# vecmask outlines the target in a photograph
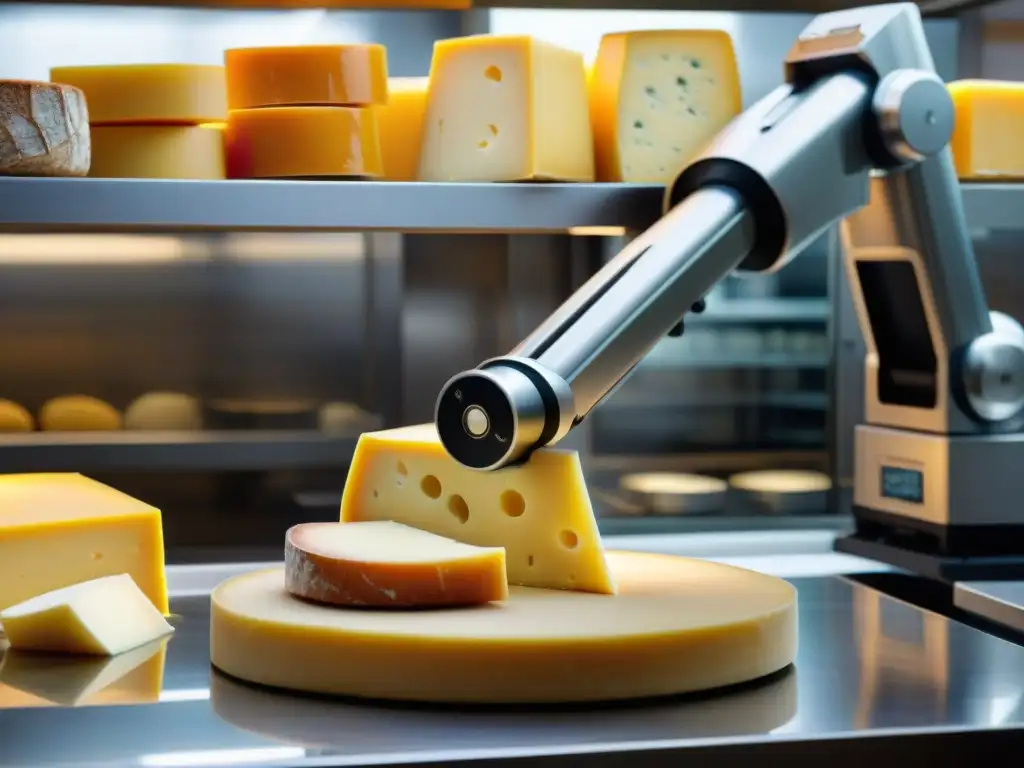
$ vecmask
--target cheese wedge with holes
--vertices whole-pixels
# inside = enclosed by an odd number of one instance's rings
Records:
[[[223,125],[211,124],[200,126],[175,126],[153,125],[125,126],[117,125],[92,127],[93,160],[89,176],[107,178],[155,178],[217,180],[225,178],[224,137]]]
[[[1024,146],[1020,140],[1024,127],[1024,83],[996,81],[965,80],[951,83],[948,88],[953,99],[955,110],[954,132],[950,143],[958,178],[969,180],[1015,180],[1024,178]]]
[[[401,181],[413,181],[417,178],[428,85],[428,77],[415,78],[392,78],[389,82],[389,96],[387,104],[377,108],[380,140],[385,176],[388,180]]]
[[[386,49],[380,44],[344,44],[231,49],[224,52],[229,110],[273,106],[366,106],[388,103],[388,87]]]
[[[303,178],[322,177],[345,178],[377,178],[383,174],[376,110],[372,108],[320,107],[269,107],[265,108],[232,110],[229,115],[226,133],[227,172],[229,178]]]
[[[226,118],[227,104],[224,68],[220,66],[183,64],[136,64],[132,65],[67,66],[50,69],[50,79],[54,82],[75,86],[83,91],[88,105],[90,125],[135,125],[158,124],[192,125],[221,122]]]
[[[668,184],[742,109],[738,69],[732,41],[727,33],[715,30],[665,30],[617,33],[603,36],[589,82],[591,119],[593,128],[598,181]]]
[[[327,604],[381,608],[415,608],[477,605],[506,599],[508,595],[504,550],[499,547],[475,547],[391,521],[374,521],[354,523],[309,523],[293,526],[286,534],[285,557],[285,583],[287,591],[299,597]]]
[[[104,576],[127,573],[160,612],[166,614],[168,609],[161,516],[159,510],[101,483],[77,474],[0,475],[0,610],[54,590]]]
[[[11,647],[18,650],[101,656],[114,656],[138,648],[170,633],[174,630],[127,573],[87,581],[42,594],[0,611],[0,621]]]
[[[587,182],[594,180],[593,146],[587,104],[586,76],[582,54],[525,36],[479,35],[439,41],[434,46],[419,168],[419,180],[472,182],[542,180]]]
[[[545,448],[534,453],[526,465],[485,473],[464,468],[447,455],[432,424],[362,434],[357,445],[342,498],[341,522],[390,520],[469,544],[485,547],[505,547],[508,583],[526,586],[614,594],[615,588],[576,452]]]
[[[70,86],[48,83],[0,80],[0,175],[35,176],[86,176],[90,165],[90,137],[87,105],[82,91]]]

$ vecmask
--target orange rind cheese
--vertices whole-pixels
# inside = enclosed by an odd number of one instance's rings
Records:
[[[582,182],[594,181],[593,145],[588,110],[585,66],[581,54],[528,36],[514,35],[480,35],[439,41],[434,45],[418,175],[419,180],[437,182],[502,182],[536,180]]]
[[[737,61],[731,38],[726,32],[715,30],[664,30],[615,33],[603,36],[589,82],[591,119],[593,127],[597,177],[599,181],[668,184],[742,109]]]
[[[349,44],[232,49],[225,52],[225,66],[227,78],[228,107],[232,110],[274,106],[371,106],[388,102],[388,80],[385,46],[374,44]]]
[[[508,595],[504,550],[499,547],[475,547],[394,522],[379,521],[358,523],[309,523],[293,526],[286,534],[285,557],[285,586],[291,594],[317,602],[344,606],[397,609],[477,605],[506,599]]]
[[[93,159],[90,176],[108,178],[155,178],[216,180],[225,178],[224,135],[223,125],[209,124],[200,126],[142,125],[136,126],[109,125],[92,127]]]
[[[525,465],[494,472],[482,472],[464,468],[448,456],[432,424],[362,434],[359,439],[344,490],[340,518],[343,523],[390,520],[477,547],[504,547],[509,584],[613,594],[616,587],[606,562],[601,538],[576,452],[553,449],[537,450]]]
[[[105,576],[128,574],[161,614],[168,611],[161,514],[159,510],[101,483],[77,474],[23,474],[0,476],[0,610],[63,587]]]
[[[383,175],[382,162],[375,109],[371,108],[323,107],[269,107],[256,109],[232,110],[229,114],[226,132],[226,152],[228,178],[377,178]]]
[[[227,105],[224,67],[211,65],[171,64],[137,64],[129,65],[57,67],[50,70],[50,80],[74,86],[84,91],[91,125],[145,125],[156,124],[189,125],[222,122],[226,119]]]
[[[395,181],[412,181],[417,179],[429,78],[393,78],[388,81],[388,103],[377,108],[378,123],[385,178]]]
[[[950,83],[948,87],[955,107],[954,131],[950,144],[958,177],[964,180],[1018,180],[1024,178],[1024,145],[1020,139],[1024,130],[1024,83],[976,80],[965,80]]]

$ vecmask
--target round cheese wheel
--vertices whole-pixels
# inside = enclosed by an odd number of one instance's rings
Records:
[[[237,399],[225,398],[212,400],[207,403],[207,422],[211,428],[230,430],[262,429],[303,430],[315,429],[317,413],[315,401],[298,399],[294,400],[265,400],[242,398]]]
[[[325,404],[320,408],[318,416],[319,427],[321,431],[334,433],[349,432],[361,425],[366,424],[370,417],[366,411],[356,404],[347,402],[332,402]]]
[[[323,105],[348,106],[367,106],[388,103],[388,88],[386,48],[378,44],[346,44],[232,49],[225,51],[225,65],[227,80],[228,107],[232,110],[272,106]]]
[[[729,483],[736,489],[748,491],[766,493],[796,494],[828,491],[831,487],[831,481],[828,475],[816,471],[796,470],[764,470],[739,473],[730,477]]]
[[[728,482],[715,477],[684,473],[656,472],[626,475],[620,479],[620,487],[639,505],[657,514],[705,514],[721,510],[728,487]]]
[[[225,121],[227,109],[224,67],[211,65],[171,64],[135,64],[128,65],[73,66],[51,68],[50,79],[55,82],[75,86],[84,92],[88,106],[90,124],[94,126],[117,124],[175,124],[190,125]]]
[[[410,701],[495,704],[595,702],[684,693],[730,685],[763,677],[788,667],[795,658],[797,643],[796,590],[784,580],[725,565],[664,555],[612,552],[607,557],[620,591],[616,596],[511,586],[509,599],[503,604],[409,613],[337,608],[303,601],[286,592],[282,567],[236,576],[220,585],[212,594],[211,661],[222,672],[249,682],[307,692]]]
[[[40,428],[46,431],[115,431],[121,429],[122,423],[121,414],[111,405],[97,398],[84,395],[57,396],[45,403],[40,410],[39,417]]]
[[[90,143],[88,113],[85,97],[81,90],[71,86],[49,83],[0,80],[0,175],[45,176],[86,176],[90,165]]]
[[[230,178],[302,178],[306,177],[375,178],[384,175],[375,109],[369,108],[321,107],[269,107],[257,109],[232,110],[229,116],[226,133],[227,173]]]
[[[125,411],[125,428],[133,430],[170,430],[193,431],[202,429],[202,418],[201,407],[195,398],[185,394],[172,392],[153,392],[142,395],[131,403]]]
[[[154,178],[215,180],[225,178],[224,141],[223,125],[209,124],[202,126],[169,126],[159,125],[137,126],[101,126],[92,128],[92,163],[89,175],[93,177],[116,178]]]
[[[0,399],[0,432],[10,433],[14,432],[18,433],[34,431],[35,426],[34,419],[27,409],[12,400]]]

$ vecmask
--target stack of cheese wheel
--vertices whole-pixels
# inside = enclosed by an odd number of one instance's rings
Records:
[[[51,80],[80,88],[87,100],[92,147],[92,161],[89,175],[94,177],[127,178],[224,179],[223,122],[227,113],[223,67],[218,66],[173,64],[103,66],[58,67],[51,70]]]
[[[237,178],[379,178],[383,175],[377,109],[388,102],[386,51],[382,45],[360,44],[237,49],[225,51],[229,113],[226,136],[228,177]]]
[[[51,83],[0,80],[0,175],[35,176],[86,176],[90,163],[90,143],[86,100],[81,90],[67,85]]]

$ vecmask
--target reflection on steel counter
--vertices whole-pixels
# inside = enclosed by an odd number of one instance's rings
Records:
[[[12,709],[0,710],[0,766],[193,766],[278,760],[280,765],[400,765],[461,759],[498,765],[500,757],[560,756],[583,768],[627,768],[642,759],[641,749],[659,766],[696,760],[702,768],[724,768],[760,759],[797,768],[820,768],[825,753],[831,768],[858,768],[911,754],[926,756],[930,767],[973,765],[982,749],[1012,748],[1024,735],[1024,648],[884,596],[846,580],[828,577],[794,579],[800,598],[800,649],[795,673],[733,692],[620,707],[508,710],[405,707],[298,696],[252,687],[218,676],[211,681],[209,662],[209,599],[202,596],[172,600],[177,630],[169,645],[160,703],[148,706]],[[944,678],[932,664],[910,660],[913,646],[923,650],[923,631],[936,639],[931,658],[943,660]],[[891,652],[892,645],[870,635],[881,624],[886,634],[904,640],[906,652]],[[878,624],[869,618],[878,605]],[[965,731],[946,737],[938,731]],[[874,675],[873,688],[861,687]]]

